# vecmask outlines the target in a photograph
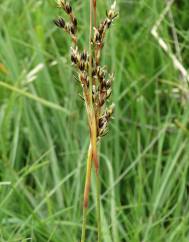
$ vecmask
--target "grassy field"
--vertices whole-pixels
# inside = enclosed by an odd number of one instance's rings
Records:
[[[167,0],[118,0],[120,15],[107,36],[103,60],[115,73],[112,100],[117,105],[109,132],[102,141],[100,149],[100,168],[103,242],[189,242],[189,116],[187,75],[186,71],[189,65],[189,27],[189,0],[175,1],[162,19],[157,31],[162,39],[158,42],[150,32],[165,9]],[[0,0],[0,242],[28,241],[45,242],[78,242],[81,234],[83,189],[85,176],[85,159],[89,141],[85,108],[79,95],[81,91],[76,78],[76,74],[70,64],[70,40],[52,24],[52,20],[61,14],[54,0]],[[81,47],[88,43],[89,17],[89,0],[77,1],[72,0],[73,5],[79,19]],[[96,242],[95,182],[95,178],[93,173],[89,213],[87,241]],[[112,1],[98,1],[98,19],[103,19],[106,10]],[[176,57],[180,64],[172,64]]]

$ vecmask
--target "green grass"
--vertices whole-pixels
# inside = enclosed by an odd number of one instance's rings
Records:
[[[80,88],[75,78],[75,74],[70,65],[69,52],[70,40],[52,24],[52,20],[61,13],[53,0],[42,1],[30,0],[0,0],[0,64],[0,134],[0,241],[5,242],[27,241],[46,242],[78,242],[81,234],[83,189],[85,174],[85,159],[88,146],[88,130],[84,106],[79,96]],[[100,159],[102,222],[103,242],[189,242],[189,203],[188,199],[189,153],[189,131],[188,127],[189,109],[188,103],[172,95],[175,85],[183,86],[182,78],[169,59],[149,32],[165,6],[165,1],[138,0],[118,1],[121,15],[112,28],[112,32],[108,34],[103,61],[116,72],[112,98],[116,105],[115,113],[109,132],[102,142]],[[187,0],[183,0],[173,5],[172,11],[175,22],[175,30],[178,35],[183,64],[187,69],[189,64],[188,39],[188,12],[189,4]],[[81,34],[80,39],[81,47],[88,43],[89,1],[72,1],[79,19]],[[90,242],[96,242],[95,197],[91,192],[87,235]],[[174,49],[174,43],[171,32],[170,19],[166,16],[159,30],[162,37]],[[103,18],[106,8],[112,1],[98,1],[98,17]],[[33,81],[28,82],[28,73],[40,64],[44,65]],[[95,177],[93,173],[92,182],[92,190],[95,194]]]

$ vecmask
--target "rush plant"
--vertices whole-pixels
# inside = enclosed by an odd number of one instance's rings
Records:
[[[101,66],[101,56],[107,30],[108,30],[119,13],[116,10],[116,2],[114,2],[109,11],[106,11],[106,17],[97,27],[96,10],[96,0],[90,0],[90,13],[89,36],[89,47],[83,50],[79,50],[77,32],[78,21],[69,2],[62,0],[58,0],[58,6],[63,9],[69,20],[66,22],[64,18],[60,17],[54,20],[55,25],[64,30],[71,37],[73,44],[71,47],[71,61],[77,71],[83,94],[83,99],[85,104],[88,122],[90,137],[90,142],[88,150],[86,169],[86,175],[84,192],[83,211],[83,222],[82,227],[81,242],[84,242],[86,237],[86,230],[87,216],[91,178],[92,163],[94,162],[95,173],[96,177],[96,190],[97,214],[98,242],[101,242],[101,230],[100,207],[100,190],[99,167],[98,144],[103,136],[108,132],[108,125],[113,113],[114,104],[109,104],[108,100],[112,92],[112,82],[114,79],[114,75],[109,73],[106,66]]]

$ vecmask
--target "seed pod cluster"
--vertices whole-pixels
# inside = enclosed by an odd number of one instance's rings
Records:
[[[97,80],[98,86],[98,98],[96,98],[95,103],[97,107],[98,111],[97,122],[98,132],[97,132],[99,137],[106,135],[108,123],[112,115],[114,107],[114,105],[110,105],[109,109],[105,107],[108,100],[112,92],[112,83],[114,79],[114,75],[112,74],[108,74],[106,68],[100,66],[100,59],[101,51],[104,45],[104,40],[106,33],[106,32],[110,27],[112,23],[116,18],[118,16],[118,12],[116,10],[116,3],[114,2],[109,11],[106,12],[106,16],[105,20],[100,23],[99,27],[95,28],[94,29],[94,36],[92,42],[94,44],[95,48],[95,61],[96,59],[95,67],[94,76]]]
[[[104,44],[104,40],[106,33],[106,32],[110,27],[111,25],[118,15],[118,12],[116,10],[116,2],[114,2],[111,7],[109,11],[106,11],[106,16],[105,20],[103,20],[97,28],[94,28],[94,36],[92,40],[92,42],[96,47],[96,54],[97,62],[101,61],[100,60],[101,49],[103,48]]]
[[[109,121],[111,116],[113,112],[113,106],[111,106],[107,111],[104,106],[106,102],[110,96],[112,91],[112,82],[114,78],[113,74],[109,75],[108,75],[105,67],[95,66],[93,61],[92,71],[93,81],[92,90],[92,94],[93,104],[95,108],[96,112],[97,132],[97,136],[100,137],[104,135],[106,133],[108,121]],[[71,59],[72,63],[76,68],[78,72],[78,75],[84,91],[83,90],[84,96],[84,100],[88,100],[89,98],[89,56],[85,49],[83,52],[79,53],[78,48],[79,47],[71,47]]]
[[[94,57],[96,58],[92,59],[92,98],[96,116],[97,132],[97,137],[99,138],[105,135],[107,131],[107,127],[110,119],[113,113],[114,105],[112,105],[108,108],[105,107],[106,102],[109,98],[112,92],[112,83],[114,79],[114,74],[108,74],[106,67],[101,67],[99,64],[99,60],[97,56]],[[71,59],[72,63],[78,71],[78,75],[83,88],[84,100],[89,100],[89,70],[90,61],[89,55],[86,50],[80,53],[77,46],[71,49]],[[94,38],[93,43],[94,41],[96,47],[101,47],[95,49],[100,52],[100,48],[102,48],[106,30],[108,29],[113,21],[117,17],[117,13],[115,10],[115,6],[114,4],[108,12],[107,10],[106,19],[100,24],[99,28],[94,28]]]
[[[97,122],[98,126],[98,133],[99,137],[104,135],[106,133],[108,122],[112,116],[114,105],[111,105],[109,109],[108,109],[104,107],[112,92],[112,83],[114,78],[113,74],[109,75],[111,74],[108,75],[106,70],[103,68],[99,66],[98,65],[96,73],[99,85],[98,88],[98,97],[95,101],[98,108],[100,110],[99,115]],[[105,108],[105,112],[104,110]]]
[[[107,11],[105,20],[101,22],[98,28],[94,28],[94,34],[92,42],[93,44],[93,50],[94,56],[89,56],[88,51],[84,50],[80,52],[77,43],[76,33],[77,29],[77,21],[74,15],[73,16],[72,8],[69,3],[64,0],[59,0],[58,6],[64,10],[66,14],[70,16],[70,22],[66,23],[63,18],[59,18],[53,22],[59,27],[62,28],[71,35],[72,39],[74,39],[74,45],[71,49],[71,61],[77,70],[79,79],[82,87],[83,93],[83,99],[89,108],[91,104],[91,100],[90,95],[92,90],[92,103],[95,114],[96,124],[96,129],[97,138],[99,139],[107,133],[107,128],[114,109],[114,105],[110,105],[109,109],[106,104],[112,92],[112,83],[114,79],[113,74],[108,74],[107,68],[100,66],[100,56],[101,50],[104,44],[104,40],[106,31],[111,25],[114,20],[118,14],[115,10],[115,2],[111,7],[110,11]],[[90,86],[90,81],[92,82]]]
[[[71,47],[71,59],[72,63],[76,68],[78,70],[78,74],[80,79],[80,82],[83,84],[81,85],[86,87],[84,88],[89,88],[89,76],[88,78],[89,70],[89,56],[86,50],[85,50],[81,53],[79,53],[77,45],[75,48]]]
[[[94,28],[94,35],[93,42],[94,44],[99,46],[103,46],[103,43],[107,29],[109,29],[112,23],[118,15],[118,14],[115,10],[115,4],[113,4],[110,10],[106,12],[106,16],[105,20],[101,22],[98,28]]]
[[[105,136],[104,135],[109,131],[107,130],[108,124],[108,123],[110,119],[112,116],[115,106],[113,103],[108,109],[106,109],[102,116],[99,119],[99,135],[98,133],[99,137]]]
[[[59,0],[58,3],[58,7],[64,10],[65,13],[69,16],[70,20],[69,22],[65,22],[65,20],[61,17],[59,18],[54,20],[55,25],[60,28],[64,29],[64,31],[68,33],[71,37],[74,43],[78,42],[77,41],[76,32],[77,34],[77,20],[72,10],[72,8],[69,2],[63,0]]]

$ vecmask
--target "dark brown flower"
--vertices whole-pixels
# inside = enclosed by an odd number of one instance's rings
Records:
[[[54,24],[58,27],[60,28],[64,28],[65,26],[65,22],[63,18],[59,18],[54,20],[53,19]]]

